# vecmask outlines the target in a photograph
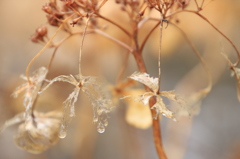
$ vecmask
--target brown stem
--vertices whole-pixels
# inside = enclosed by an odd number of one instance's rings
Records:
[[[65,19],[61,25],[59,27],[54,34],[50,40],[49,38],[49,40],[43,48],[35,55],[29,63],[26,69],[26,76],[29,84],[31,85],[32,83],[31,79],[30,81],[29,72],[30,68],[35,60],[40,56],[43,52],[52,42],[52,41],[58,33],[62,28],[65,22],[71,18],[74,14],[72,14],[72,15]]]
[[[150,36],[151,34],[152,36],[153,31],[159,26],[160,22],[160,20],[149,32],[144,39],[141,45],[140,46],[140,51],[141,53],[146,43]]]
[[[159,35],[160,33],[159,45],[158,60],[158,87],[157,94],[160,94],[160,88],[161,74],[161,55],[162,41],[162,37],[163,25],[163,21],[161,21],[160,27],[160,31]]]
[[[152,125],[153,135],[156,151],[158,155],[159,159],[167,159],[167,157],[163,148],[162,141],[161,133],[161,129],[160,124],[159,117],[156,119],[152,119]],[[135,59],[140,72],[147,72],[143,59],[142,55],[137,52],[133,52],[134,57]],[[156,116],[156,112],[152,109],[151,109],[154,104],[156,103],[156,100],[153,96],[149,101],[149,106],[151,111],[152,117]],[[151,91],[151,89],[146,86],[145,87],[146,91]]]
[[[200,10],[197,0],[195,0],[195,3],[199,11],[199,8]]]
[[[122,67],[118,76],[117,77],[117,81],[116,79],[117,83],[118,84],[119,84],[125,71],[126,71],[129,57],[130,53],[128,51],[125,55],[122,65]]]
[[[153,135],[154,139],[155,147],[158,155],[160,159],[167,159],[167,157],[164,150],[162,143],[161,130],[159,117],[156,119],[152,119],[152,121]],[[150,107],[151,107],[156,103],[156,99],[155,98],[151,98],[149,102]],[[151,110],[152,116],[156,116],[156,112],[152,109]]]
[[[188,10],[184,10],[185,12],[189,12],[194,13],[200,17],[213,27],[216,31],[224,37],[232,46],[233,47],[237,54],[238,58],[237,62],[235,62],[234,66],[237,66],[239,64],[240,58],[240,53],[235,44],[222,32],[214,25],[205,17],[201,14],[199,12]]]

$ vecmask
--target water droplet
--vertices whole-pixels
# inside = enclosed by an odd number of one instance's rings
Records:
[[[67,132],[64,126],[62,124],[58,135],[60,139],[61,138],[65,138],[67,134]]]
[[[106,120],[104,120],[103,123],[105,127],[108,126],[108,121]]]
[[[94,117],[93,120],[94,123],[98,122],[98,117]]]
[[[70,117],[74,117],[75,115],[75,109],[76,108],[72,107],[70,109],[69,115]]]
[[[99,123],[97,127],[97,131],[100,133],[104,133],[105,132],[105,128],[103,124],[101,123]]]
[[[65,138],[67,134],[66,131],[60,131],[58,135],[60,139],[61,138]]]

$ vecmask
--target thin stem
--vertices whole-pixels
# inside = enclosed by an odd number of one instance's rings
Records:
[[[130,53],[128,51],[125,55],[122,65],[122,67],[118,76],[117,77],[117,84],[120,83],[121,79],[123,75],[126,70],[129,57]]]
[[[47,69],[50,70],[50,68],[52,64],[54,58],[58,48],[60,47],[59,46],[55,47],[55,48],[50,59]]]
[[[205,17],[201,14],[197,12],[189,10],[183,10],[186,12],[194,13],[200,17],[213,27],[216,31],[224,37],[232,46],[236,52],[238,57],[238,59],[236,63],[233,65],[236,66],[239,64],[240,58],[240,53],[235,44],[221,31],[214,25]]]
[[[157,154],[160,159],[167,159],[167,157],[164,151],[164,149],[162,143],[161,128],[159,118],[158,116],[157,119],[152,119],[152,126],[154,142]],[[142,54],[140,54],[136,52],[133,53],[135,59],[140,72],[146,73],[147,72],[144,61],[143,62]],[[156,116],[156,114],[155,110],[151,109],[154,104],[156,103],[156,100],[153,96],[149,101],[149,106],[151,111],[152,117]],[[151,89],[144,85],[146,91],[152,91]]]
[[[109,22],[117,27],[121,30],[127,35],[130,37],[131,35],[127,30],[115,22],[105,17],[98,13],[95,13],[98,17],[104,20]]]
[[[161,21],[160,26],[160,30],[159,37],[160,35],[159,44],[158,61],[158,87],[157,94],[161,93],[160,92],[160,88],[161,74],[161,55],[162,41],[162,37],[163,25],[163,21]]]
[[[85,37],[86,33],[86,32],[90,18],[88,18],[86,22],[86,24],[83,32],[82,39],[80,47],[79,56],[79,78],[81,81],[82,76],[81,65],[82,51]]]
[[[29,70],[34,61],[40,56],[43,52],[52,42],[52,41],[58,33],[62,28],[65,22],[73,16],[75,14],[72,14],[72,15],[65,19],[61,25],[59,27],[52,37],[40,51],[35,55],[29,63],[26,69],[26,76],[29,84],[33,84],[32,83],[29,76]]]
[[[98,29],[94,29],[94,31],[100,35],[101,35],[111,40],[121,46],[127,50],[132,53],[133,51],[133,50],[130,46],[123,42],[113,37],[108,34],[107,34],[104,32]]]
[[[140,51],[141,53],[146,43],[150,36],[153,32],[159,25],[161,22],[160,20],[149,32],[144,39],[141,45],[140,44],[140,49],[139,49]]]
[[[200,10],[197,0],[194,0],[196,5],[199,11],[199,8]]]
[[[101,7],[109,0],[103,0],[99,6],[97,10],[98,12],[101,8]]]
[[[203,8],[204,2],[206,0],[202,0],[201,7],[202,8]]]

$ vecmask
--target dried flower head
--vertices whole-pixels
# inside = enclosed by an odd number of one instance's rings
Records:
[[[78,93],[79,95],[80,90],[87,95],[92,105],[94,113],[93,122],[97,124],[97,128],[98,132],[103,133],[105,130],[105,128],[108,124],[107,117],[108,119],[108,114],[111,110],[113,106],[111,100],[109,99],[107,94],[104,88],[97,82],[96,78],[88,76],[76,76],[68,75],[70,76],[61,75],[49,81],[49,83],[43,90],[43,91],[47,89],[52,84],[57,81],[67,82],[75,86],[74,90],[68,97],[64,102],[64,113],[60,130],[59,135],[60,138],[64,138],[66,136],[67,128],[68,125],[74,116],[75,114],[75,104],[78,98]]]
[[[226,54],[222,53],[223,56],[227,61],[229,65],[232,72],[231,75],[235,77],[237,84],[237,90],[238,94],[237,92],[239,102],[240,100],[240,68],[238,68],[234,65],[236,64],[233,64],[229,58],[228,58]]]
[[[62,113],[58,112],[52,112],[46,113],[34,112],[34,117],[30,116],[26,117],[26,113],[21,113],[17,115],[11,119],[5,122],[6,123],[2,126],[1,130],[4,130],[5,128],[18,123],[23,122],[23,123],[19,125],[17,134],[14,138],[16,145],[20,148],[29,152],[37,154],[42,152],[49,148],[53,145],[59,140],[58,136],[58,132],[59,132]]]
[[[158,87],[158,78],[156,78],[148,77],[150,76],[146,73],[142,73],[134,72],[129,78],[133,79],[147,86],[152,89],[153,92],[146,92],[140,95],[135,97],[135,101],[139,101],[143,103],[144,105],[148,105],[149,99],[153,97],[157,98],[156,99],[156,103],[151,107],[151,109],[155,109],[156,113],[156,116],[152,117],[156,119],[160,114],[161,114],[169,118],[171,118],[174,120],[176,120],[174,116],[174,113],[167,108],[161,96],[163,96],[173,101],[179,103],[177,104],[182,105],[184,104],[184,100],[180,97],[173,92],[175,91],[164,91],[159,93],[159,94],[157,93]]]

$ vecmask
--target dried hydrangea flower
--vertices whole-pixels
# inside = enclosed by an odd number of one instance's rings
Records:
[[[27,81],[27,82],[23,84],[16,88],[12,94],[12,95],[14,98],[18,97],[18,96],[21,92],[25,91],[24,97],[23,104],[25,107],[27,113],[30,114],[31,109],[36,98],[41,87],[42,83],[45,79],[48,72],[48,70],[44,67],[42,67],[33,72],[32,76],[29,78],[31,82],[32,83],[29,83],[27,77],[23,76],[21,76],[23,79]]]
[[[232,72],[232,76],[234,76],[236,80],[237,84],[237,91],[238,99],[240,102],[240,68],[237,68],[231,61],[227,56],[227,54],[226,56],[223,52],[222,54],[223,56],[227,61],[230,66],[230,68]]]
[[[147,73],[143,73],[135,72],[129,78],[133,79],[147,86],[152,89],[153,92],[146,92],[141,95],[135,97],[135,100],[138,101],[142,102],[144,105],[148,105],[148,103],[150,98],[154,97],[156,98],[156,102],[151,108],[151,109],[155,109],[157,115],[152,118],[156,118],[161,114],[169,118],[171,118],[174,120],[176,120],[174,116],[174,113],[168,109],[163,101],[161,96],[163,96],[173,101],[179,103],[177,104],[182,105],[184,104],[184,100],[180,97],[173,92],[175,91],[164,91],[159,93],[159,94],[157,93],[158,89],[158,78],[154,78],[150,77]]]
[[[49,83],[43,90],[43,91],[47,89],[50,85],[57,81],[67,82],[75,86],[74,90],[68,97],[64,102],[64,113],[60,130],[59,135],[60,138],[64,138],[66,136],[67,128],[68,125],[74,116],[75,114],[75,109],[74,107],[78,97],[80,90],[87,95],[91,103],[93,108],[94,114],[93,122],[98,124],[97,125],[98,132],[103,133],[105,130],[105,128],[108,124],[107,117],[108,119],[108,114],[111,110],[112,106],[112,102],[108,99],[106,91],[102,87],[97,81],[96,78],[87,76],[76,76],[68,75],[70,76],[63,75],[61,75],[49,81]]]
[[[29,152],[37,154],[42,152],[49,148],[53,145],[59,140],[58,135],[59,130],[61,121],[62,113],[58,112],[52,112],[46,113],[34,112],[34,117],[30,116],[26,117],[26,113],[21,113],[17,115],[11,119],[5,122],[5,123],[1,129],[2,130],[9,126],[16,124],[20,122],[24,122],[18,126],[18,134],[14,137],[15,143],[18,147]]]

